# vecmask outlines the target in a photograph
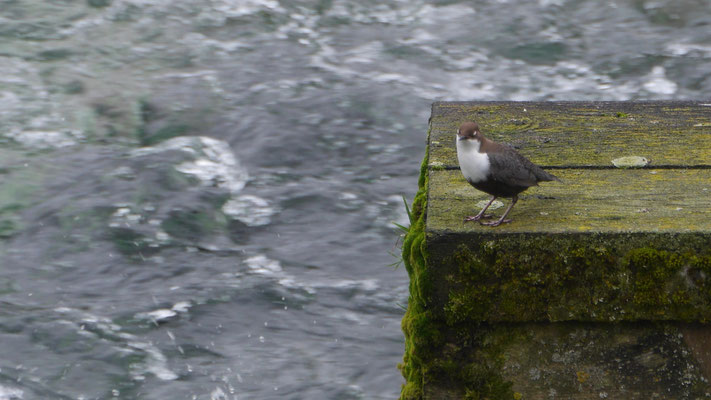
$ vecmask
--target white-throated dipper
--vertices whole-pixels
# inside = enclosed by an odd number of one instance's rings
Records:
[[[464,221],[480,221],[481,225],[495,226],[512,221],[506,217],[518,199],[518,194],[530,187],[538,185],[539,181],[561,181],[553,175],[548,173],[527,159],[509,146],[496,143],[484,137],[481,133],[478,125],[474,122],[465,122],[460,126],[456,140],[457,155],[461,171],[469,183],[476,188],[493,196],[486,206],[476,215],[465,217]],[[482,218],[491,217],[484,214],[487,209],[497,197],[511,197],[512,202],[501,217],[497,221],[487,222],[481,222]]]

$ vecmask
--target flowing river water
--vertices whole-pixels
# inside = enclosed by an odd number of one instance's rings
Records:
[[[389,1],[331,0],[0,0],[0,399],[395,399],[403,380],[397,368],[405,348],[400,323],[408,299],[406,269],[397,267],[398,231],[393,223],[408,224],[402,197],[413,198],[432,100],[588,100],[705,99],[711,91],[711,4],[706,0],[631,0],[599,2],[576,0]]]

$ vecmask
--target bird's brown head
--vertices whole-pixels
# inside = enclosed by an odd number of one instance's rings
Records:
[[[470,121],[462,123],[460,127],[457,134],[457,140],[475,140],[482,141],[483,136],[481,135],[479,127],[475,122]]]

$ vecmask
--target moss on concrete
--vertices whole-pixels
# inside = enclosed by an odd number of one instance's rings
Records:
[[[410,227],[403,242],[402,251],[403,260],[410,278],[410,294],[407,311],[401,323],[406,340],[405,356],[399,367],[406,380],[401,392],[401,399],[494,399],[513,398],[512,383],[502,378],[500,371],[504,361],[500,356],[503,350],[503,343],[510,341],[511,335],[490,335],[499,328],[486,325],[450,327],[444,319],[437,315],[432,307],[433,284],[436,280],[432,275],[433,271],[428,263],[428,255],[425,231],[428,187],[428,158],[426,154],[422,164],[419,182],[419,189],[412,204]],[[491,337],[497,340],[484,340]]]
[[[433,146],[429,162],[438,162],[450,167],[457,167],[454,138],[459,125],[466,120],[475,120],[480,126],[484,135],[496,141],[512,144],[522,153],[540,165],[561,167],[578,166],[610,166],[611,160],[630,155],[638,155],[651,160],[649,167],[664,165],[694,166],[711,164],[711,117],[708,108],[695,102],[443,102],[433,103],[431,122],[432,126],[431,138],[438,146]]]
[[[709,209],[711,142],[708,110],[693,103],[508,103],[435,103],[430,125],[428,151],[422,164],[418,192],[414,200],[411,225],[403,246],[403,257],[410,279],[410,299],[402,324],[406,339],[406,352],[400,368],[406,380],[401,399],[432,399],[623,398],[700,398],[710,390],[696,360],[704,354],[706,331],[689,340],[679,322],[711,323],[711,220],[706,217]],[[511,143],[537,163],[554,167],[564,183],[550,183],[526,191],[511,215],[515,221],[495,229],[461,221],[479,210],[474,206],[487,195],[472,189],[457,169],[453,138],[458,124],[467,119],[476,119],[493,140]],[[650,166],[639,169],[612,169],[611,159],[636,153],[651,160]]]
[[[542,324],[528,323],[503,325],[517,338],[505,346],[501,356],[504,360],[502,370],[503,377],[512,381],[514,393],[520,393],[522,399],[677,399],[697,399],[706,398],[710,388],[701,368],[686,343],[686,338],[679,324],[642,322],[613,324],[570,322],[566,323]]]
[[[448,324],[473,323],[484,321],[620,321],[655,320],[711,322],[711,269],[711,253],[706,236],[649,234],[585,235],[498,235],[472,234],[461,237],[450,235],[430,235],[428,246],[432,259],[437,260],[438,280],[432,299],[432,308],[440,310]]]
[[[407,310],[402,321],[402,327],[406,341],[406,347],[403,361],[399,367],[406,381],[401,392],[401,399],[423,399],[423,389],[427,365],[426,360],[432,357],[431,349],[436,347],[442,343],[442,338],[439,334],[438,327],[430,321],[431,317],[426,309],[427,293],[423,291],[428,285],[421,286],[427,279],[426,253],[424,229],[425,219],[425,212],[427,204],[428,155],[426,154],[421,166],[419,182],[419,189],[412,204],[410,226],[408,232],[403,240],[402,253],[403,261],[410,278],[410,293]]]

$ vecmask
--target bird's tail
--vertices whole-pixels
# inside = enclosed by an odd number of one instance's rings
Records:
[[[556,176],[541,169],[540,172],[542,173],[537,177],[539,181],[556,181],[561,182],[563,181]]]

